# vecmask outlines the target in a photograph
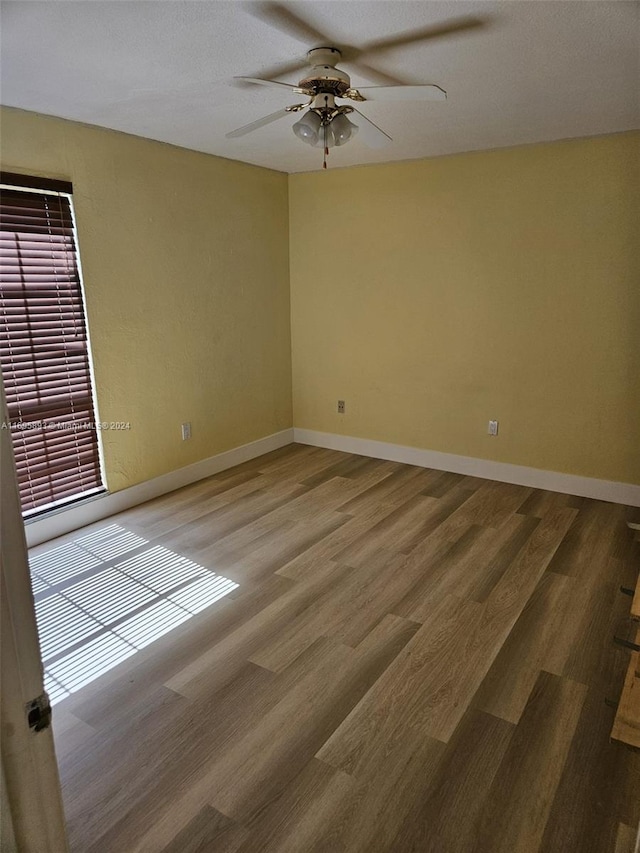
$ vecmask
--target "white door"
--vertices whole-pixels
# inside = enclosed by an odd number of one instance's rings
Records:
[[[8,423],[4,389],[0,378],[0,544],[1,600],[0,738],[2,763],[0,780],[2,784],[0,832],[0,850],[4,853],[63,853],[68,850],[57,766],[51,727],[37,731],[29,725],[30,710],[33,723],[38,714],[29,704],[44,693],[43,674],[28,564],[23,522],[20,508],[10,430],[2,427]]]

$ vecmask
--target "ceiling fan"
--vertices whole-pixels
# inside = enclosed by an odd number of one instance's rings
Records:
[[[297,61],[265,72],[265,77],[250,76],[234,78],[241,82],[266,86],[306,96],[308,102],[291,105],[227,133],[227,139],[241,137],[289,114],[307,110],[293,126],[293,132],[302,142],[324,149],[323,168],[330,148],[346,144],[359,130],[363,142],[371,148],[379,148],[389,144],[393,139],[353,105],[336,103],[336,99],[359,102],[386,100],[390,101],[425,100],[444,101],[447,96],[445,90],[436,84],[408,85],[364,63],[363,58],[371,54],[379,54],[394,48],[483,26],[484,22],[476,18],[466,17],[378,40],[360,47],[336,48],[335,40],[321,33],[286,5],[268,2],[250,6],[249,11],[270,25],[301,40],[326,45],[313,48],[307,52],[306,62]],[[388,85],[353,88],[348,74],[337,66],[341,60],[349,61],[367,76],[382,79]],[[298,71],[308,63],[310,67],[296,85],[268,78]],[[357,113],[356,125],[347,117],[353,113]]]

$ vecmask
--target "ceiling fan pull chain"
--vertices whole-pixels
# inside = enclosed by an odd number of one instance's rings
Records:
[[[323,169],[327,169],[327,158],[329,151],[327,144],[327,126],[323,124],[324,142],[324,152],[323,165]]]
[[[322,129],[324,137],[323,141],[324,141],[323,169],[327,170],[327,158],[328,154],[327,137],[327,124],[325,122],[327,118],[328,98],[326,93],[324,97],[325,105],[325,112],[323,115],[323,121]]]

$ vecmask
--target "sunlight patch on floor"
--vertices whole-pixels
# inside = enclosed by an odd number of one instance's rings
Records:
[[[45,673],[45,687],[53,703],[65,698],[237,588],[238,584],[162,546],[156,545],[112,522],[96,531],[31,556],[30,563],[38,626]]]

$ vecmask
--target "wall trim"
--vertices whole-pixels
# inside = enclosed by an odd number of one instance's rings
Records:
[[[108,517],[262,455],[293,443],[293,429],[289,428],[229,450],[128,488],[112,493],[103,494],[79,503],[25,523],[27,545],[31,547]]]
[[[640,485],[603,480],[419,448],[355,437],[291,427],[120,491],[98,496],[25,523],[27,546],[32,547],[123,511],[294,442],[429,468],[628,505],[640,507]]]
[[[294,441],[298,443],[338,450],[350,453],[493,480],[633,506],[640,506],[640,485],[610,481],[477,458],[458,455],[361,438],[298,428],[294,428]]]

